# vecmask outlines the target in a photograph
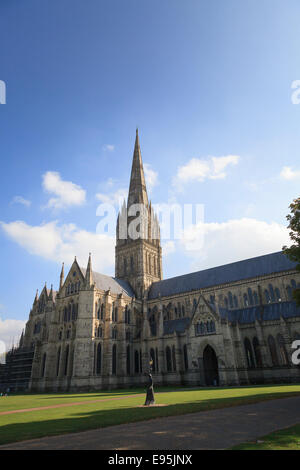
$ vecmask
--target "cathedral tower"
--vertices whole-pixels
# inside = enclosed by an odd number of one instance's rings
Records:
[[[136,294],[137,298],[142,298],[145,292],[152,283],[162,279],[162,257],[160,241],[160,231],[158,219],[154,212],[150,201],[149,205],[139,141],[138,130],[136,130],[136,135],[127,205],[125,201],[117,219],[115,276],[120,279],[124,279],[130,283]]]

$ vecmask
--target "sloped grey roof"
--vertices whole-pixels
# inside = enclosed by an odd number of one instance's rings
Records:
[[[266,321],[271,320],[279,320],[281,315],[284,318],[300,317],[300,307],[298,307],[294,301],[287,301],[285,302],[279,302],[268,304],[261,306],[255,306],[247,307],[230,311],[225,308],[220,308],[219,310],[222,318],[227,318],[231,322],[237,322],[243,324],[255,323],[255,319],[260,320]]]
[[[128,282],[102,274],[93,271],[92,276],[93,274],[93,281],[98,289],[106,291],[110,289],[112,294],[119,294],[123,293],[130,297],[134,297],[135,295],[133,290]],[[84,277],[86,273],[86,269],[81,267],[82,273]]]
[[[281,252],[274,253],[232,263],[180,276],[160,281],[153,283],[149,291],[149,299],[153,299],[161,295],[162,297],[177,294],[208,287],[255,277],[283,271],[295,269],[296,263],[291,261]]]

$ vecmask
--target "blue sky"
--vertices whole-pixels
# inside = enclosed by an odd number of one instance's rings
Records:
[[[92,250],[94,267],[108,274],[113,274],[112,244],[107,240],[96,240],[98,194],[113,198],[117,191],[128,189],[136,125],[139,129],[142,154],[154,204],[170,202],[204,204],[204,242],[197,241],[197,227],[191,227],[195,240],[192,252],[184,241],[165,241],[164,278],[278,250],[287,239],[285,218],[290,201],[299,195],[300,165],[300,105],[291,104],[292,82],[300,78],[299,25],[300,3],[296,0],[228,0],[224,3],[217,0],[150,0],[50,0],[2,0],[0,6],[0,38],[2,46],[0,77],[7,86],[6,105],[0,105],[0,128],[2,165],[0,189],[0,229],[2,270],[0,298],[0,315],[2,322],[26,320],[37,288],[41,290],[45,281],[57,288],[61,261],[68,265],[75,254],[83,265]],[[223,161],[223,170],[216,170]]]

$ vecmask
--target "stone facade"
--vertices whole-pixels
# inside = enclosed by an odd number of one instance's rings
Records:
[[[143,374],[149,370],[149,359],[153,360],[154,384],[181,384],[195,386],[252,384],[278,382],[295,382],[300,380],[300,368],[291,363],[291,345],[293,340],[300,337],[300,310],[292,300],[292,290],[300,286],[300,274],[292,263],[280,252],[162,281],[162,252],[160,243],[158,219],[148,201],[139,141],[137,133],[134,151],[128,200],[118,217],[116,244],[116,278],[93,272],[91,255],[86,269],[81,268],[75,259],[66,277],[62,268],[58,292],[46,287],[36,296],[19,347],[34,351],[30,384],[30,390],[46,391],[102,389],[137,386],[146,380]],[[128,211],[136,203],[144,204],[147,232],[143,238],[133,239],[120,237],[120,220],[125,217],[126,227],[133,218]]]

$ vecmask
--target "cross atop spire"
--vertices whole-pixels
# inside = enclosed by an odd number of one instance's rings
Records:
[[[144,171],[143,166],[141,153],[139,141],[138,128],[136,130],[136,136],[133,157],[131,173],[130,184],[128,198],[128,209],[132,204],[136,204],[138,203],[143,204],[148,208],[148,199],[145,181]]]

